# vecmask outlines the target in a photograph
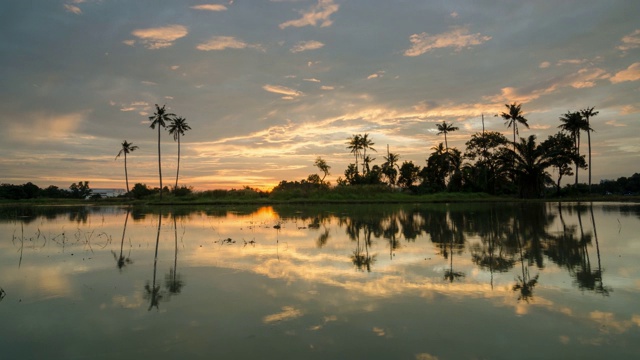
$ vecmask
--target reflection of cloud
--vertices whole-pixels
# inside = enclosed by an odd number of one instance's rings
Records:
[[[290,50],[292,53],[296,53],[305,51],[310,50],[314,50],[322,48],[325,44],[321,42],[312,40],[313,41],[303,41],[299,42],[293,46]]]
[[[302,316],[303,312],[290,306],[285,306],[282,308],[282,312],[266,316],[262,319],[265,324],[270,324],[276,322],[291,320]]]
[[[609,312],[594,311],[589,314],[590,319],[601,325],[600,330],[606,333],[612,331],[616,333],[623,333],[627,331],[631,328],[637,324],[632,320],[616,320],[614,314]]]
[[[434,49],[451,47],[460,52],[462,49],[481,44],[491,39],[491,36],[484,36],[479,33],[473,34],[469,34],[469,30],[465,27],[459,27],[447,32],[435,35],[430,35],[425,32],[418,34],[414,34],[410,36],[410,42],[412,43],[412,47],[404,52],[404,56],[418,56]]]
[[[196,46],[197,50],[208,51],[216,50],[233,49],[240,49],[249,48],[262,49],[261,45],[257,44],[250,44],[231,36],[214,36],[209,40]]]
[[[279,24],[280,29],[284,29],[290,26],[296,27],[313,26],[320,24],[320,27],[326,27],[332,25],[332,20],[329,19],[330,15],[338,11],[340,5],[334,4],[333,0],[318,0],[318,4],[306,11],[300,11],[301,17],[300,19],[292,20]]]
[[[170,26],[134,30],[132,34],[140,39],[139,41],[143,43],[148,49],[158,49],[168,47],[173,45],[174,41],[187,35],[188,31],[186,27],[181,25],[168,25]]]
[[[628,68],[617,73],[613,77],[609,78],[612,83],[618,83],[628,81],[635,81],[640,80],[640,62],[636,62],[628,67]]]
[[[432,355],[428,353],[419,353],[421,354],[416,354],[415,357],[416,360],[438,360],[440,359],[436,356]]]

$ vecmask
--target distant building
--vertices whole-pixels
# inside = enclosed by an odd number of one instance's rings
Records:
[[[116,197],[122,195],[123,195],[127,192],[123,189],[111,189],[100,188],[96,189],[92,189],[92,195],[100,195],[101,197],[105,197],[109,198],[110,197]]]

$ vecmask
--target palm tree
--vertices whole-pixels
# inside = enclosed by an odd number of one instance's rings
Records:
[[[352,151],[349,151],[355,155],[355,166],[356,174],[358,174],[358,160],[360,151],[362,148],[362,138],[360,134],[357,134],[352,136],[353,137],[346,139],[349,141],[348,144],[347,149],[349,149]]]
[[[589,128],[586,120],[584,120],[580,112],[568,112],[564,114],[558,119],[563,123],[557,127],[566,132],[571,136],[574,141],[574,149],[575,159],[574,161],[576,169],[575,174],[575,185],[579,184],[578,183],[578,169],[583,161],[581,161],[580,150],[580,135],[581,131],[585,131],[589,132],[587,129]]]
[[[129,143],[125,140],[124,140],[121,145],[122,147],[115,159],[119,158],[123,153],[124,155],[124,162],[125,174],[127,193],[129,193],[128,177],[127,168],[127,154],[134,151],[139,148],[137,147],[139,146],[135,146],[131,143]]]
[[[454,125],[453,127],[453,123],[449,124],[448,124],[444,121],[443,120],[442,124],[436,124],[438,132],[437,135],[444,134],[445,138],[445,147],[448,152],[448,150],[447,133],[452,132],[453,132],[460,129]]]
[[[511,169],[515,180],[518,180],[520,189],[520,195],[525,198],[530,197],[539,197],[543,190],[545,182],[549,181],[550,177],[546,170],[549,167],[553,165],[553,159],[546,152],[544,147],[536,144],[536,135],[531,135],[526,139],[521,137],[519,143],[516,143],[516,151],[507,150],[505,161],[509,159],[515,164]]]
[[[514,102],[513,104],[505,104],[509,112],[504,112],[499,115],[505,120],[505,125],[509,128],[513,127],[513,139],[514,151],[516,151],[516,134],[519,134],[518,129],[518,123],[523,124],[527,128],[529,128],[528,121],[523,115],[521,108],[522,104],[518,104]]]
[[[372,140],[368,138],[368,133],[365,133],[364,135],[360,137],[361,143],[361,148],[363,151],[362,157],[363,161],[363,174],[365,170],[365,165],[368,173],[368,163],[374,160],[369,157],[367,157],[366,153],[367,149],[369,149],[373,151],[377,151],[371,146],[375,145]]]
[[[174,141],[178,141],[178,160],[177,165],[176,180],[174,190],[177,190],[178,186],[178,182],[180,163],[180,141],[181,135],[184,135],[185,131],[191,130],[190,126],[186,123],[186,119],[181,117],[174,117],[170,119],[170,123],[168,127],[169,134],[173,135]]]
[[[156,111],[153,116],[150,116],[149,119],[151,122],[150,128],[155,129],[156,126],[158,126],[158,162],[159,170],[160,192],[160,198],[162,198],[163,187],[162,182],[161,159],[160,133],[161,128],[166,128],[166,122],[169,122],[175,115],[166,111],[165,106],[160,107],[155,103]]]
[[[588,108],[580,110],[580,114],[581,114],[586,123],[588,139],[588,177],[589,191],[591,191],[591,169],[592,165],[591,160],[591,148],[590,133],[594,130],[590,126],[590,118],[599,114],[599,111],[594,111],[594,107],[590,107],[592,108]]]

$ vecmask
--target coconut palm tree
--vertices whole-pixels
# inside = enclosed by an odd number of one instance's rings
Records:
[[[516,151],[507,150],[504,160],[509,160],[513,161],[515,165],[511,169],[514,175],[514,179],[518,181],[520,189],[520,195],[525,198],[532,197],[539,197],[542,193],[545,182],[550,181],[550,176],[545,170],[553,165],[553,159],[546,152],[544,147],[537,144],[535,135],[531,135],[526,139],[521,137],[519,143],[516,143]]]
[[[594,130],[590,126],[590,118],[599,114],[599,111],[594,111],[594,107],[590,107],[592,108],[588,108],[580,110],[580,113],[586,122],[587,131],[588,139],[588,177],[589,191],[591,191],[591,170],[592,166],[591,159],[591,148],[590,133]]]
[[[134,146],[133,143],[129,143],[125,140],[121,143],[122,148],[121,149],[115,158],[116,159],[122,155],[123,153],[124,155],[124,163],[125,173],[126,185],[127,193],[129,193],[128,177],[127,168],[127,154],[134,151],[139,148],[137,147],[139,146]]]
[[[149,119],[151,122],[150,128],[154,129],[158,126],[158,162],[159,170],[160,192],[160,198],[162,198],[163,188],[162,182],[161,159],[160,133],[161,128],[166,128],[166,123],[170,121],[176,114],[169,113],[165,108],[164,104],[161,108],[155,103],[156,111],[153,116],[150,116]]]
[[[516,152],[516,134],[519,134],[518,129],[518,123],[522,124],[527,128],[529,128],[528,121],[524,116],[521,108],[522,104],[518,104],[514,102],[513,104],[505,104],[505,105],[509,112],[503,112],[499,115],[505,120],[505,125],[509,128],[513,128],[513,148]]]
[[[360,152],[362,148],[362,136],[359,134],[355,134],[350,138],[346,139],[348,140],[348,144],[347,149],[349,149],[351,153],[355,155],[355,166],[356,174],[358,174],[358,160]]]
[[[361,148],[363,151],[362,157],[363,161],[363,174],[367,169],[367,173],[369,171],[368,164],[369,163],[374,160],[369,157],[367,157],[366,153],[367,149],[369,149],[373,151],[376,151],[372,146],[376,144],[369,138],[368,137],[368,133],[366,133],[360,138],[361,142]]]
[[[176,180],[174,190],[177,190],[178,186],[178,182],[180,163],[180,140],[182,135],[184,135],[185,131],[191,130],[190,126],[186,123],[186,119],[181,117],[174,117],[170,119],[170,123],[168,127],[169,134],[173,135],[174,141],[178,141],[178,160],[177,165]]]
[[[575,172],[575,185],[578,185],[578,169],[584,161],[580,155],[580,135],[581,131],[585,131],[590,132],[586,129],[589,129],[587,121],[584,120],[580,112],[567,112],[558,119],[563,123],[557,127],[568,133],[574,141],[574,151],[575,157],[574,161],[576,169]]]
[[[445,138],[445,148],[448,153],[448,150],[447,133],[453,132],[457,130],[459,130],[459,128],[455,126],[453,126],[453,123],[449,124],[448,124],[444,121],[443,120],[442,124],[436,124],[436,125],[438,131],[437,135],[444,134]]]

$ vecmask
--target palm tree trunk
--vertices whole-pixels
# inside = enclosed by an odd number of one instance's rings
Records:
[[[578,184],[578,180],[579,160],[580,154],[579,149],[580,145],[580,141],[579,132],[576,136],[575,141],[575,149],[577,162],[576,162],[575,181],[575,186],[579,185]]]
[[[176,191],[178,187],[178,182],[180,163],[180,135],[178,132],[178,160],[177,164],[176,181],[174,191]]]
[[[447,132],[444,132],[445,140],[445,147],[448,154],[448,145],[447,136]]]
[[[160,199],[162,199],[163,187],[162,181],[161,162],[161,155],[160,136],[160,126],[158,126],[158,161],[159,171],[160,191]]]
[[[129,193],[128,176],[127,169],[127,154],[128,153],[124,152],[124,159],[125,173],[125,177],[126,183],[127,193]]]
[[[587,123],[588,131],[587,129],[588,141],[588,177],[589,193],[591,193],[591,149],[590,134],[591,130],[589,125],[588,118],[587,119]]]

